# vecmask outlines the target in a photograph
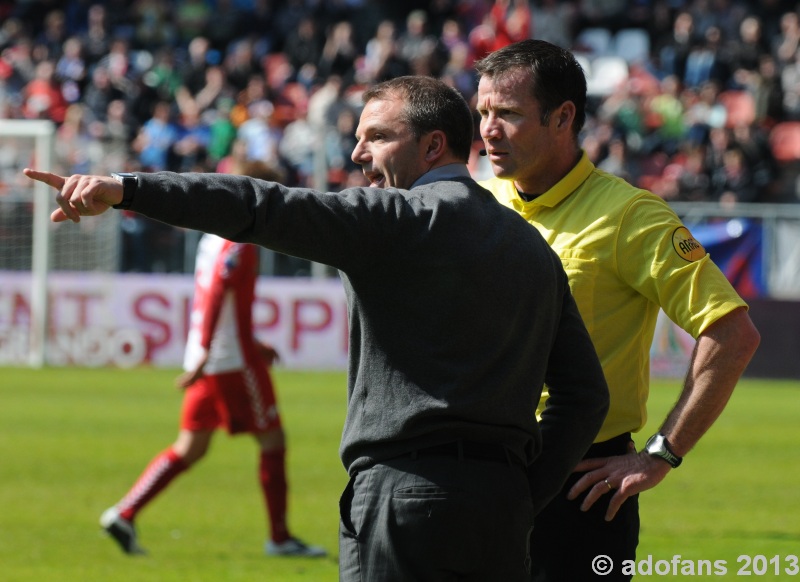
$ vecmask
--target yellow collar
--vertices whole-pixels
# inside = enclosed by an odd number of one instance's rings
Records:
[[[575,167],[550,189],[530,202],[526,202],[517,195],[517,199],[524,205],[531,204],[537,204],[548,207],[554,207],[576,190],[588,178],[595,168],[594,164],[590,161],[585,151],[584,151]]]

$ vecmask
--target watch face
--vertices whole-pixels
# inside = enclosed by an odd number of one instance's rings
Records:
[[[673,454],[669,449],[667,445],[665,436],[660,434],[655,434],[646,442],[645,450],[650,454],[666,461],[674,468],[681,464],[682,459]]]
[[[651,437],[647,444],[647,448],[648,452],[655,453],[659,453],[665,450],[664,443],[664,439],[663,435],[657,434]]]

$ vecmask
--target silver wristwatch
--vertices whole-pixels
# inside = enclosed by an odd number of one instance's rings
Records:
[[[138,177],[132,173],[122,172],[110,174],[114,179],[123,185],[123,197],[120,203],[112,206],[116,209],[129,209],[138,186]]]
[[[668,463],[672,468],[676,468],[681,464],[683,459],[672,452],[665,436],[660,433],[656,433],[647,440],[645,447],[645,451],[652,456],[662,459]]]

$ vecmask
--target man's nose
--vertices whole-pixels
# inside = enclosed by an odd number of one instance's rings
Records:
[[[365,159],[367,155],[366,149],[362,146],[360,142],[355,146],[351,155],[351,160],[357,164],[361,164]]]
[[[480,133],[482,138],[487,139],[496,139],[500,137],[501,132],[495,118],[490,115],[482,118],[480,125]]]

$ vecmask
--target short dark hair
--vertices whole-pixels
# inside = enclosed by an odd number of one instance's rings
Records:
[[[450,149],[454,155],[465,162],[469,160],[474,134],[472,113],[465,99],[456,89],[433,77],[408,75],[385,81],[370,87],[363,94],[362,99],[365,104],[374,99],[385,99],[397,96],[404,100],[403,120],[408,126],[417,140],[425,134],[435,130],[443,131]]]
[[[527,39],[506,46],[491,53],[476,63],[475,68],[479,76],[493,79],[500,78],[516,70],[522,69],[530,72],[532,97],[542,106],[542,124],[547,123],[551,113],[564,102],[571,101],[575,105],[576,114],[572,129],[576,139],[585,124],[586,114],[587,87],[585,74],[581,66],[571,52],[551,43],[536,39]]]

